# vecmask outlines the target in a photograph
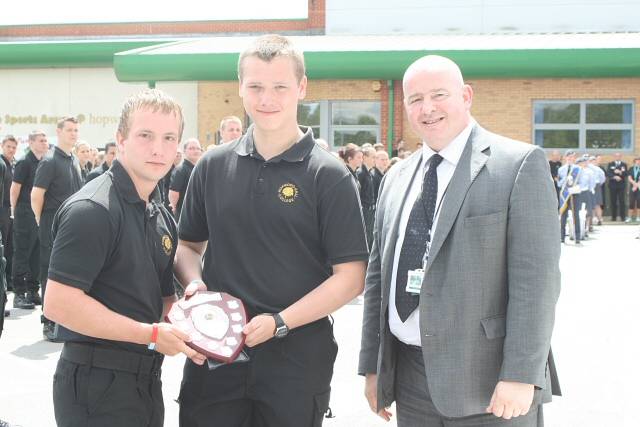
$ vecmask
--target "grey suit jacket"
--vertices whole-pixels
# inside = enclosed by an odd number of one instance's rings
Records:
[[[536,385],[534,403],[550,401],[552,388],[559,393],[550,346],[556,303],[560,289],[559,257],[560,253],[559,226],[556,194],[543,151],[537,147],[493,134],[476,125],[471,133],[443,200],[420,296],[420,330],[428,385],[434,405],[445,416],[458,417],[484,413],[498,380],[516,381]],[[374,240],[366,276],[362,341],[359,365],[359,374],[378,373],[378,407],[388,407],[394,400],[395,360],[394,338],[388,327],[389,291],[399,221],[409,186],[418,173],[421,151],[390,169],[381,183],[374,232]]]

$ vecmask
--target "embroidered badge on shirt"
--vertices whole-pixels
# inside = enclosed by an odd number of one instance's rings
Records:
[[[162,245],[164,252],[168,255],[170,255],[172,251],[173,245],[173,243],[169,235],[164,235],[162,238]]]
[[[290,183],[286,183],[281,186],[278,191],[278,195],[281,201],[286,203],[290,203],[294,202],[298,195],[298,189],[294,184]]]

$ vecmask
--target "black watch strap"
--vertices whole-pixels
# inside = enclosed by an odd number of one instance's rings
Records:
[[[289,329],[282,318],[279,313],[273,313],[272,316],[273,317],[275,322],[275,327],[276,325],[274,336],[277,338],[282,338],[286,336],[289,332]]]

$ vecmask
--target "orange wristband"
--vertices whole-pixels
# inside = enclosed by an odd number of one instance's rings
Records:
[[[154,349],[155,351],[158,335],[158,325],[159,324],[155,323],[152,326],[152,333],[151,340],[148,346],[148,349],[153,351]]]

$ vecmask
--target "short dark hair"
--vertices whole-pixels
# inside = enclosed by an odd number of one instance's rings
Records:
[[[107,143],[106,143],[104,147],[105,154],[106,153],[107,153],[110,147],[117,147],[115,142],[111,141]]]

